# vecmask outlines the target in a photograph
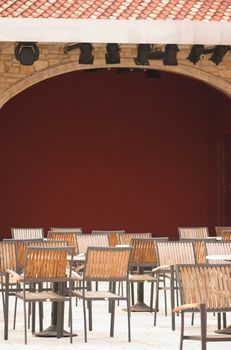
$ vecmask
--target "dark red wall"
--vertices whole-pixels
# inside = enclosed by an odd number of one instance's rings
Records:
[[[217,157],[219,153],[219,135],[228,129],[230,100],[213,89],[200,82],[177,75],[162,72],[162,79],[151,79],[146,77],[144,72],[135,72],[119,75],[114,70],[93,73],[75,72],[44,81],[28,89],[9,101],[0,112],[0,152],[1,170],[0,175],[1,211],[0,230],[1,236],[9,236],[11,227],[43,227],[47,230],[51,226],[80,226],[87,232],[93,229],[125,229],[131,232],[150,231],[156,234],[166,234],[177,237],[177,226],[190,225],[212,225],[219,221],[218,190],[219,169]]]

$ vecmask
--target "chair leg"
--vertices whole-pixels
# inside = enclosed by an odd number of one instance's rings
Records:
[[[27,302],[23,301],[24,313],[24,334],[25,344],[27,344],[27,324],[26,309],[26,303]]]
[[[131,342],[131,323],[130,321],[131,317],[130,300],[130,291],[129,282],[126,282],[126,286],[127,300],[127,309],[128,325],[128,341]]]
[[[39,302],[39,330],[40,332],[43,331],[43,303],[41,302]],[[43,284],[39,283],[39,291],[42,291],[42,285]]]
[[[131,302],[133,306],[135,303],[135,301],[134,298],[135,300],[134,295],[134,284],[135,283],[131,282]]]
[[[191,324],[193,327],[194,323],[194,313],[193,311],[191,318]]]
[[[17,306],[17,297],[15,297],[15,300],[14,313],[13,328],[15,331],[16,327],[16,320]]]
[[[73,330],[72,315],[72,303],[71,296],[70,294],[69,307],[69,315],[70,331],[70,343],[74,342],[73,341]]]
[[[218,327],[217,325],[218,329],[221,329],[221,313],[218,313],[217,315],[217,319]]]
[[[154,287],[154,282],[151,282],[151,286],[150,297],[150,312],[154,311],[153,310],[153,301]]]
[[[158,273],[157,277],[156,288],[155,306],[154,315],[154,326],[156,326],[157,315],[159,304],[159,280],[160,278]]]
[[[86,343],[87,341],[87,327],[86,312],[86,308],[85,301],[83,298],[83,308],[84,322],[84,337]]]
[[[225,311],[222,315],[223,317],[223,328],[226,328],[227,326],[226,319],[226,315]]]
[[[9,274],[6,274],[5,281],[5,292],[4,305],[3,309],[4,317],[4,340],[8,340],[8,330],[9,312]]]
[[[88,301],[88,307],[89,321],[89,331],[92,331],[92,301]]]
[[[167,316],[167,298],[166,283],[166,277],[164,272],[163,275],[163,282],[164,294],[164,298],[165,312],[165,316]]]
[[[178,349],[182,350],[183,348],[184,331],[184,312],[181,312],[181,326],[180,341],[180,348]]]
[[[171,266],[171,277],[170,282],[171,286],[170,284],[171,301],[171,314],[172,326],[172,330],[175,330],[175,312],[174,314],[173,310],[175,306],[174,289],[174,268],[175,267]]]
[[[115,300],[111,300],[111,316],[110,331],[110,337],[114,337],[114,330],[115,314]]]
[[[201,350],[206,350],[207,346],[206,345],[207,329],[207,316],[205,310],[205,306],[206,305],[202,304],[200,306],[200,311],[201,327]]]

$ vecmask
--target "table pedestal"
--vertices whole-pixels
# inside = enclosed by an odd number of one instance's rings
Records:
[[[131,306],[131,312],[150,312],[150,306],[146,305],[144,302],[144,282],[137,282],[137,303]],[[138,274],[141,274],[141,276],[144,272],[144,268],[142,267],[138,267]]]
[[[61,327],[62,331],[61,333],[61,337],[70,337],[70,333],[66,331],[63,329],[64,313],[64,302],[62,302],[62,306],[60,308],[61,311],[59,315],[58,312],[58,302],[52,302],[51,321],[51,325],[46,329],[38,333],[35,333],[35,336],[40,337],[57,337],[58,333],[57,326],[57,318],[60,317],[61,317],[62,322]],[[53,291],[57,292],[59,288],[58,283],[54,283],[53,287]],[[77,336],[77,334],[72,334],[72,336]]]

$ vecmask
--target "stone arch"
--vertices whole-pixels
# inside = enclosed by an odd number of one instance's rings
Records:
[[[105,61],[103,59],[95,60],[94,65],[80,65],[76,62],[75,62],[53,66],[27,76],[11,87],[7,90],[0,97],[0,108],[8,101],[19,93],[28,88],[39,82],[56,76],[74,71],[82,70],[86,69],[109,68],[137,68],[137,65],[135,64],[133,59],[127,59],[123,61],[123,64],[115,65],[105,65]],[[159,63],[155,64],[151,62],[150,66],[139,66],[139,68],[148,69],[155,69],[172,72],[178,74],[184,75],[201,81],[209,85],[222,92],[231,98],[231,84],[218,76],[212,74],[194,66],[193,67],[182,64],[180,64],[177,66],[164,66]]]

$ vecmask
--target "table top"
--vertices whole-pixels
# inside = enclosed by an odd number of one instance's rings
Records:
[[[82,262],[84,262],[86,258],[85,254],[79,254],[77,255],[73,255],[73,261]],[[68,255],[67,258],[68,261],[72,260],[71,259],[71,255]]]

